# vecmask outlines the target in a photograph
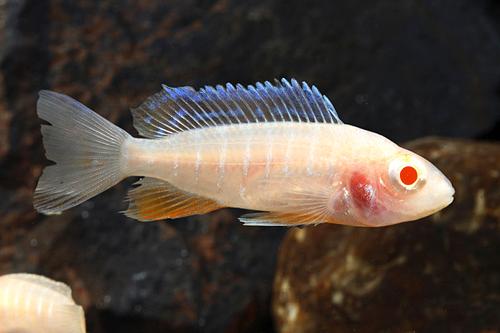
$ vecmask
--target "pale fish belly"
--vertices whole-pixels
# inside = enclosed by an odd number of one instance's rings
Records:
[[[338,152],[324,147],[332,147],[322,143],[335,137],[335,128],[343,125],[300,123],[253,123],[199,129],[175,134],[160,140],[151,140],[133,139],[134,143],[129,146],[129,171],[130,175],[147,176],[162,179],[182,190],[216,200],[223,205],[258,210],[272,210],[280,200],[287,200],[281,195],[298,181],[303,183],[326,182],[334,182]]]
[[[2,288],[0,295],[0,326],[0,332],[7,332],[12,329],[17,328],[20,322],[24,323],[24,327],[32,327],[38,320],[40,329],[46,327],[46,315],[47,303],[45,299],[40,297],[40,294],[36,292],[33,287],[27,283],[13,279],[9,279],[3,278],[1,282]]]
[[[42,277],[28,274],[13,274],[0,277],[0,333],[7,332],[24,332],[29,333],[33,332],[42,333],[85,333],[85,326],[82,309],[74,303],[69,291],[59,283]]]

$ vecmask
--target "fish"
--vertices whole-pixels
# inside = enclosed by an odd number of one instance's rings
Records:
[[[141,221],[172,219],[211,212],[224,207],[240,208],[254,211],[238,218],[246,226],[298,226],[328,223],[356,226],[377,227],[420,219],[441,210],[453,201],[454,189],[451,183],[439,169],[427,160],[380,135],[342,122],[331,101],[314,86],[295,80],[282,79],[245,86],[231,83],[200,88],[163,86],[161,91],[152,95],[136,108],[131,109],[133,124],[141,137],[134,137],[72,98],[55,92],[41,90],[37,104],[37,114],[46,124],[40,125],[47,158],[56,163],[44,169],[34,193],[34,206],[39,213],[58,214],[91,198],[130,176],[142,177],[127,194],[128,209],[124,211],[126,216]]]
[[[71,296],[71,290],[66,284],[52,280],[43,276],[32,274],[19,273],[0,276],[0,333],[86,333],[86,328],[83,308],[77,305]]]

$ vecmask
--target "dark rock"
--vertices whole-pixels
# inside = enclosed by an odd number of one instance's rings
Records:
[[[500,327],[500,262],[497,257],[500,250],[500,145],[465,141],[428,139],[410,143],[408,147],[428,158],[449,176],[456,189],[455,202],[443,211],[423,220],[379,229],[354,228],[330,225],[289,230],[281,249],[274,287],[273,310],[279,332],[424,332],[496,332]]]
[[[123,208],[122,200],[126,186],[119,186],[120,191],[109,192],[62,216],[43,218],[38,225],[26,232],[11,245],[13,249],[4,255],[9,262],[0,266],[1,271],[33,271],[65,281],[73,287],[75,299],[87,309],[89,331],[98,333],[119,330],[123,332],[142,332],[148,328],[160,331],[193,332],[201,330],[208,332],[253,332],[257,330],[268,332],[271,325],[271,318],[268,310],[274,269],[275,255],[283,230],[276,228],[270,229],[250,228],[240,225],[231,211],[225,210],[202,217],[195,217],[174,222],[139,223],[116,213]]]

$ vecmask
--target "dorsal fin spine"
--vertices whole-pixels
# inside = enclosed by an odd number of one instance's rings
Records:
[[[284,79],[283,79],[286,83],[287,88],[289,91],[289,95],[290,93],[293,97],[292,104],[296,105],[297,103],[300,107],[300,108],[305,116],[307,124],[308,123],[310,122],[309,115],[300,101],[300,98],[298,94],[295,90],[294,88],[295,88],[293,84],[293,80],[290,82]]]
[[[153,99],[157,105],[157,107],[161,109],[164,112],[156,112],[155,115],[157,120],[161,125],[166,127],[172,132],[184,131],[180,127],[175,124],[169,119],[165,117],[166,111],[163,105],[161,93],[157,93],[159,94],[154,95]]]
[[[318,119],[316,118],[316,114],[313,109],[314,105],[318,106],[315,104],[310,103],[310,102],[307,95],[309,87],[307,85],[303,80],[302,83],[302,87],[297,81],[297,85],[302,95],[303,100],[304,98],[304,102],[308,107],[311,112],[311,113],[314,119],[314,122],[318,122]]]
[[[283,78],[281,81],[280,86],[280,87],[284,88],[287,92],[287,94],[284,94],[286,99],[287,99],[290,104],[290,106],[292,106],[294,105],[294,101],[290,98],[293,96],[294,96],[293,91],[291,93],[291,87],[287,80]],[[301,117],[297,117],[297,120],[299,123],[303,121],[299,118]]]
[[[206,112],[205,112],[208,118],[211,119],[215,126],[221,125],[223,123],[222,122],[218,113],[214,109],[211,103],[212,102],[213,102],[209,97],[209,95],[206,90],[206,86],[205,88],[200,89],[198,93],[203,97],[205,97],[200,99],[200,103],[207,109],[208,109],[208,113]]]
[[[292,79],[292,85],[295,89],[294,90],[299,93],[301,100],[304,102],[299,104],[306,107],[304,107],[304,109],[307,108],[312,116],[313,120],[313,122],[317,122],[317,120],[313,110],[311,106],[308,102],[304,91],[301,87],[299,83],[294,79]],[[306,114],[308,113],[306,112],[308,111],[304,110]],[[311,122],[311,119],[308,120]]]
[[[284,94],[287,101],[291,107],[294,105],[295,94],[293,92],[290,85],[287,80],[283,79],[281,79],[281,81],[280,86],[288,93]],[[298,119],[297,119],[299,123],[302,122],[302,118],[301,120],[299,116]]]
[[[294,89],[295,94],[298,95],[298,99],[302,101],[303,102],[299,103],[304,111],[308,116],[308,121],[311,122],[317,122],[317,120],[313,110],[311,107],[310,103],[308,103],[303,90],[298,82],[294,79],[292,81],[292,86]]]
[[[206,126],[217,126],[217,123],[211,118],[210,118],[205,109],[201,107],[201,106],[198,102],[193,99],[191,95],[187,95],[186,98],[190,100],[188,101],[191,101],[199,111],[195,111],[195,113]],[[210,125],[208,122],[208,120],[210,120],[212,124]],[[195,109],[193,108],[192,108],[193,110]],[[204,116],[201,115],[203,114]]]
[[[303,89],[307,94],[309,98],[309,100],[312,100],[317,109],[320,111],[322,121],[325,122],[327,122],[322,111],[321,113],[321,109],[318,103],[314,97],[313,93],[310,88],[308,84],[306,82],[302,82],[302,87]]]
[[[209,111],[208,116],[211,118],[212,115],[215,120],[216,125],[221,125],[219,124],[223,123],[221,119],[218,111],[216,110],[217,106],[216,102],[211,97],[209,86],[206,86],[199,90],[199,94],[205,98],[201,98],[201,103],[207,107]]]
[[[262,83],[258,82],[256,85],[257,89],[258,92],[268,109],[274,122],[279,121],[283,121],[283,118],[279,112],[275,112],[277,111],[276,106],[273,100],[269,94],[266,90],[264,85]],[[279,114],[281,119],[276,119],[276,114]],[[263,97],[266,96],[268,101],[265,100],[267,99]],[[269,104],[271,103],[272,105]]]
[[[275,91],[281,87],[281,82],[276,79],[274,79],[275,86],[274,86],[268,81],[266,81],[266,86],[274,88],[269,90],[277,97],[289,118],[288,122],[289,121],[292,122],[293,120],[292,114],[291,114],[287,104],[286,105],[286,101]]]
[[[327,96],[323,95],[322,96],[322,97],[324,101],[327,108],[328,110],[329,108],[330,113],[334,115],[336,120],[336,121],[340,122],[340,119],[339,119],[335,108],[332,103]]]
[[[232,104],[236,106],[239,110],[243,116],[245,118],[246,122],[250,122],[250,121],[246,114],[243,110],[240,105],[233,100],[231,100]],[[226,94],[227,94],[231,91],[234,93],[236,93],[236,88],[231,83],[227,83],[226,86]],[[240,122],[240,121],[238,117],[238,122]]]
[[[163,105],[159,99],[161,99],[157,96],[160,94],[158,94],[154,96],[155,103],[156,101],[158,105],[158,107],[164,112],[156,112],[155,116],[157,120],[161,125],[166,127],[172,133],[178,132],[179,131],[183,131],[183,130],[171,122],[169,119],[165,118],[164,114],[166,114],[166,110],[165,110]]]
[[[178,96],[181,95],[174,90],[166,86],[163,86],[164,91],[169,95],[174,103],[179,107],[181,107],[178,102],[179,99]],[[185,116],[186,112],[182,113],[178,112],[175,117],[172,117],[176,122],[182,124],[186,129],[190,128],[186,126],[183,122],[184,121],[188,123],[189,125],[194,126]],[[182,118],[183,121],[178,121],[178,117]]]
[[[242,108],[240,104],[238,103],[233,99],[231,99],[231,103],[236,106],[244,118],[245,122],[250,122],[250,118],[248,116]],[[235,86],[231,84],[228,84],[228,87],[230,87],[230,90],[227,90],[226,92],[229,96],[229,91],[230,91],[235,95],[237,95],[237,90]]]
[[[205,116],[204,119],[202,116],[202,118],[208,126],[217,126],[218,125],[216,121],[212,118],[211,119],[210,115],[207,110],[206,110],[201,106],[203,105],[207,105],[205,101],[203,99],[197,98],[200,99],[200,102],[196,101],[190,96],[189,98],[191,99]],[[204,90],[200,88],[199,93],[201,95],[203,95]],[[209,120],[212,124],[213,125],[208,124]]]
[[[217,85],[216,88],[217,94],[219,99],[225,107],[230,116],[232,116],[239,124],[240,122],[236,114],[235,113],[234,109],[231,108],[227,103],[223,97],[227,97],[227,94],[223,86],[221,85]]]
[[[228,116],[229,114],[230,123],[234,123],[235,120],[238,123],[240,123],[238,116],[233,108],[230,107],[226,100],[229,98],[225,98],[223,97],[228,97],[227,93],[222,85],[217,85],[216,87],[217,97],[223,105],[225,109],[225,113],[227,112]]]
[[[217,113],[218,117],[221,121],[221,123],[232,123],[231,118],[228,116],[226,111],[220,103],[221,99],[217,91],[217,90],[210,86],[205,86],[205,90],[208,95],[212,97],[208,100],[212,101],[216,110],[215,112]],[[219,114],[223,115],[221,116],[226,120],[222,120]]]
[[[145,108],[139,108],[137,112],[133,114],[135,119],[136,118],[140,119],[139,115],[142,116],[142,122],[136,122],[138,126],[136,128],[140,133],[147,128],[146,124],[153,128],[155,132],[162,132],[162,134],[166,135],[170,133],[170,130],[166,131],[162,126],[164,126],[156,117],[152,117],[150,113],[152,108],[150,105],[149,101],[144,103],[147,104]]]
[[[187,114],[198,127],[204,126],[200,123],[204,121],[202,117],[200,117],[199,112],[190,104],[185,100],[191,100],[190,96],[188,92],[194,91],[194,89],[186,87],[185,87],[182,92],[182,98],[179,99],[179,101],[175,101],[178,106],[187,113]],[[172,96],[172,91],[176,89],[172,88],[169,87],[165,86],[164,86],[164,89],[168,90]],[[193,104],[195,104],[193,100]],[[181,94],[176,94],[179,95]]]
[[[271,95],[270,96],[270,92],[266,91],[266,87],[262,84],[263,83],[257,82],[256,87],[257,85],[257,90],[259,91],[261,95],[264,94],[267,96],[273,105],[268,105],[270,112],[272,115],[274,121],[276,121],[274,114],[277,113],[280,115],[281,121],[284,121],[283,115],[279,112],[274,112],[279,109],[277,107]],[[270,89],[271,92],[274,89]],[[272,109],[273,107],[274,105],[274,109]]]
[[[245,90],[244,88],[242,91],[245,95],[246,96],[248,105],[250,110],[256,110],[253,112],[257,122],[263,121],[259,119],[259,116],[264,114],[261,109],[257,104],[256,99],[258,99],[254,97],[258,97],[256,95],[252,96],[251,92],[254,86],[248,85]],[[264,115],[264,122],[267,122],[267,120]],[[254,107],[253,109],[251,105],[251,103]]]
[[[185,101],[184,98],[185,98],[187,94],[185,93],[184,89],[173,89],[165,85],[161,85],[166,93],[169,94],[174,102],[181,110],[185,110],[185,107],[181,106],[180,102],[181,102],[194,111]],[[180,117],[193,127],[201,126],[201,125],[190,112],[183,112],[180,116]],[[194,124],[188,119],[185,115],[189,116],[194,123]]]
[[[236,86],[236,92],[239,98],[243,103],[246,108],[253,117],[255,122],[259,122],[257,118],[254,113],[250,112],[251,110],[250,106],[249,105],[242,94],[244,94],[246,90],[245,89],[242,85],[238,83]]]
[[[266,118],[265,114],[267,113],[263,112],[262,111],[262,106],[263,106],[267,109],[270,114],[273,121],[276,121],[272,112],[267,103],[266,104],[262,97],[258,91],[254,86],[250,85],[249,84],[248,89],[254,97],[257,97],[252,99],[254,103],[257,107],[257,110],[261,110],[265,122],[271,121],[272,120]],[[256,104],[260,104],[260,106],[258,105]]]
[[[329,121],[333,121],[332,115],[331,113],[326,106],[324,102],[323,96],[319,91],[316,86],[312,85],[313,94],[320,98],[323,103],[321,103],[321,106],[323,110],[322,114],[327,114],[329,118]]]
[[[272,93],[281,103],[289,118],[288,121],[293,121],[293,119],[288,108],[283,100],[280,95],[276,93],[276,89],[269,81],[265,81],[265,85],[268,89],[270,94]],[[279,105],[275,104],[278,109],[279,109]],[[282,114],[282,118],[285,122],[283,115]],[[273,99],[273,103],[275,103],[274,101]]]

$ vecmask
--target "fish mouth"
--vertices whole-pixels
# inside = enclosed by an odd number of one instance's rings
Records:
[[[454,196],[452,195],[451,195],[447,203],[443,205],[445,206],[441,207],[444,208],[450,205],[454,200]]]
[[[454,188],[448,180],[449,188],[449,192],[447,198],[449,198],[445,201],[440,209],[443,209],[451,204],[454,200],[455,189]]]
[[[421,214],[420,213],[418,219],[426,217],[434,214],[440,211],[450,205],[454,200],[454,196],[452,194],[444,203],[432,209],[425,211]]]
[[[443,185],[437,192],[438,194],[437,198],[441,200],[436,201],[441,203],[440,204],[431,209],[427,211],[425,216],[431,215],[445,208],[451,204],[454,200],[454,198],[455,190],[450,181],[446,178],[445,179],[444,187]]]

